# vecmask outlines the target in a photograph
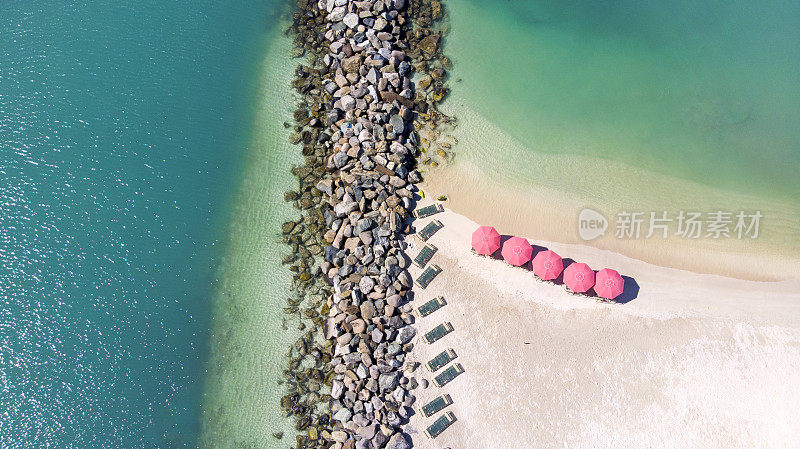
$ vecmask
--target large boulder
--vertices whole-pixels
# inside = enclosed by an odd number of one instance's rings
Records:
[[[359,282],[359,288],[362,293],[367,294],[372,291],[375,286],[375,279],[369,276],[363,276]]]
[[[361,304],[360,309],[361,315],[364,320],[371,320],[376,314],[376,310],[374,305],[372,301],[368,300]],[[366,279],[372,279],[365,276],[361,281],[362,283]],[[361,290],[365,293],[368,293],[368,291]],[[375,281],[372,281],[373,286]]]
[[[331,393],[331,397],[334,399],[340,399],[342,396],[344,392],[344,385],[341,381],[337,380],[332,381]]]
[[[410,449],[411,445],[407,438],[405,434],[401,433],[396,433],[390,438],[385,447],[387,449]]]
[[[344,16],[342,20],[347,27],[351,28],[355,28],[359,23],[359,18],[358,14],[354,13],[349,13]]]
[[[334,419],[339,421],[343,423],[348,422],[352,416],[352,412],[347,408],[343,407],[334,414],[333,417]]]
[[[399,382],[399,372],[391,372],[389,373],[381,374],[379,378],[379,388],[381,392],[390,391],[394,390],[397,386]]]
[[[399,330],[396,338],[397,342],[401,344],[405,344],[409,342],[413,339],[417,332],[415,328],[411,326],[407,325]]]

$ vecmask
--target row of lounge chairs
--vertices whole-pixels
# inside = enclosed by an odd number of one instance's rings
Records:
[[[426,434],[431,438],[436,438],[457,420],[453,412],[447,412],[435,420],[426,430]],[[452,398],[446,393],[432,400],[422,407],[421,411],[425,417],[430,417],[446,408],[453,403]],[[452,348],[448,348],[427,362],[428,369],[433,373],[439,370],[457,358],[457,354]],[[459,362],[451,365],[434,378],[435,385],[442,387],[465,371]],[[454,330],[450,322],[446,322],[438,325],[424,335],[425,340],[430,344],[439,340]],[[427,306],[426,311],[432,309],[428,314],[445,304],[443,298],[439,297],[425,304],[421,308]]]
[[[448,412],[436,419],[426,430],[426,434],[431,438],[435,438],[441,434],[445,430],[456,421],[455,415],[451,412]],[[421,409],[425,417],[430,417],[446,408],[453,403],[452,399],[447,393],[434,399],[424,406]]]
[[[440,267],[434,264],[426,267],[438,249],[430,243],[426,243],[412,262],[420,268],[424,269],[415,282],[421,288],[426,288],[441,271]],[[456,421],[455,415],[451,411],[443,414],[427,427],[426,434],[432,439],[437,437]],[[446,393],[433,399],[421,408],[422,414],[426,417],[431,417],[440,412],[453,403],[452,398]],[[427,364],[428,368],[432,373],[438,371],[457,357],[456,353],[451,349],[447,349],[432,359]],[[424,339],[430,344],[434,343],[453,331],[452,323],[446,322],[440,324],[429,331],[424,335]],[[434,380],[439,387],[448,383],[464,370],[460,364],[455,364],[441,372]],[[418,308],[420,315],[425,318],[448,303],[440,296],[428,301]],[[438,231],[444,227],[439,220],[433,220],[416,233],[421,241],[426,242]],[[416,219],[424,218],[443,211],[443,206],[436,204],[417,209],[413,214]]]

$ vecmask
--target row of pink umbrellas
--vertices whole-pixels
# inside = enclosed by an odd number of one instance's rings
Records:
[[[598,296],[608,299],[614,299],[624,291],[624,280],[616,270],[606,268],[595,273],[587,264],[575,262],[564,268],[562,258],[553,251],[546,250],[537,253],[532,262],[534,273],[543,280],[553,280],[563,273],[563,281],[569,289],[575,292],[584,293],[593,287]],[[526,239],[519,237],[512,237],[502,244],[501,255],[506,262],[512,265],[521,266],[532,260],[533,248]],[[481,226],[472,235],[472,247],[478,254],[491,255],[501,248],[501,236],[492,226]]]

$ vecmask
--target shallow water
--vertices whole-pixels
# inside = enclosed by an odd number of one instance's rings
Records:
[[[800,29],[800,3],[772,0],[760,2],[671,0],[667,1],[518,0],[504,1],[451,0],[447,2],[452,31],[444,47],[456,64],[451,78],[455,96],[533,152],[576,155],[608,159],[652,171],[744,194],[793,200],[800,191]]]
[[[247,157],[233,203],[233,213],[217,287],[213,293],[215,306],[203,411],[203,429],[199,447],[211,449],[284,448],[294,440],[293,420],[287,419],[280,409],[280,399],[287,389],[277,383],[285,366],[287,349],[299,335],[298,323],[283,312],[291,283],[291,274],[281,262],[283,256],[291,248],[279,241],[281,224],[288,219],[296,219],[300,214],[282,199],[286,190],[297,189],[297,179],[290,171],[292,165],[301,165],[303,161],[299,149],[288,141],[290,131],[282,123],[292,123],[297,97],[289,87],[298,61],[290,58],[291,40],[274,31],[269,37],[266,51],[260,58],[261,64],[257,94],[258,102],[252,125],[253,132],[247,147]],[[280,441],[271,435],[282,431],[285,435]]]
[[[226,224],[253,123],[255,92],[268,29],[276,21],[274,2],[140,2],[132,4],[99,0],[62,2],[16,1],[0,3],[0,324],[0,448],[148,448],[197,447],[215,278],[219,259],[225,254]]]

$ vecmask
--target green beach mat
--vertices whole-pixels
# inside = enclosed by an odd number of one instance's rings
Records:
[[[454,379],[464,371],[462,366],[458,362],[446,369],[441,373],[435,377],[435,381],[438,386],[441,387],[445,385]]]
[[[442,296],[439,296],[428,301],[421,306],[417,309],[422,317],[425,317],[429,315],[442,307],[447,304]]]
[[[438,266],[434,264],[426,268],[420,276],[416,280],[417,285],[423,289],[427,287],[439,273],[443,270]]]
[[[456,421],[456,416],[451,412],[449,412],[444,415],[440,416],[437,420],[426,429],[426,434],[431,438],[435,438],[443,432],[452,424]]]
[[[450,322],[446,322],[440,324],[426,333],[424,337],[426,341],[430,344],[434,343],[448,334],[454,330]]]
[[[443,207],[439,204],[434,204],[415,210],[413,213],[415,218],[419,219],[427,217],[443,211]]]
[[[424,406],[423,406],[421,410],[425,417],[429,417],[442,410],[453,403],[452,399],[448,394],[444,394],[434,399]]]
[[[453,349],[447,349],[436,356],[427,363],[427,367],[431,372],[435,372],[457,358],[457,356]]]
[[[426,241],[434,234],[439,230],[443,228],[443,224],[437,220],[433,220],[421,230],[416,234],[421,240]]]
[[[420,268],[424,268],[438,250],[435,246],[430,244],[426,244],[420,251],[416,257],[414,258],[413,263]]]

